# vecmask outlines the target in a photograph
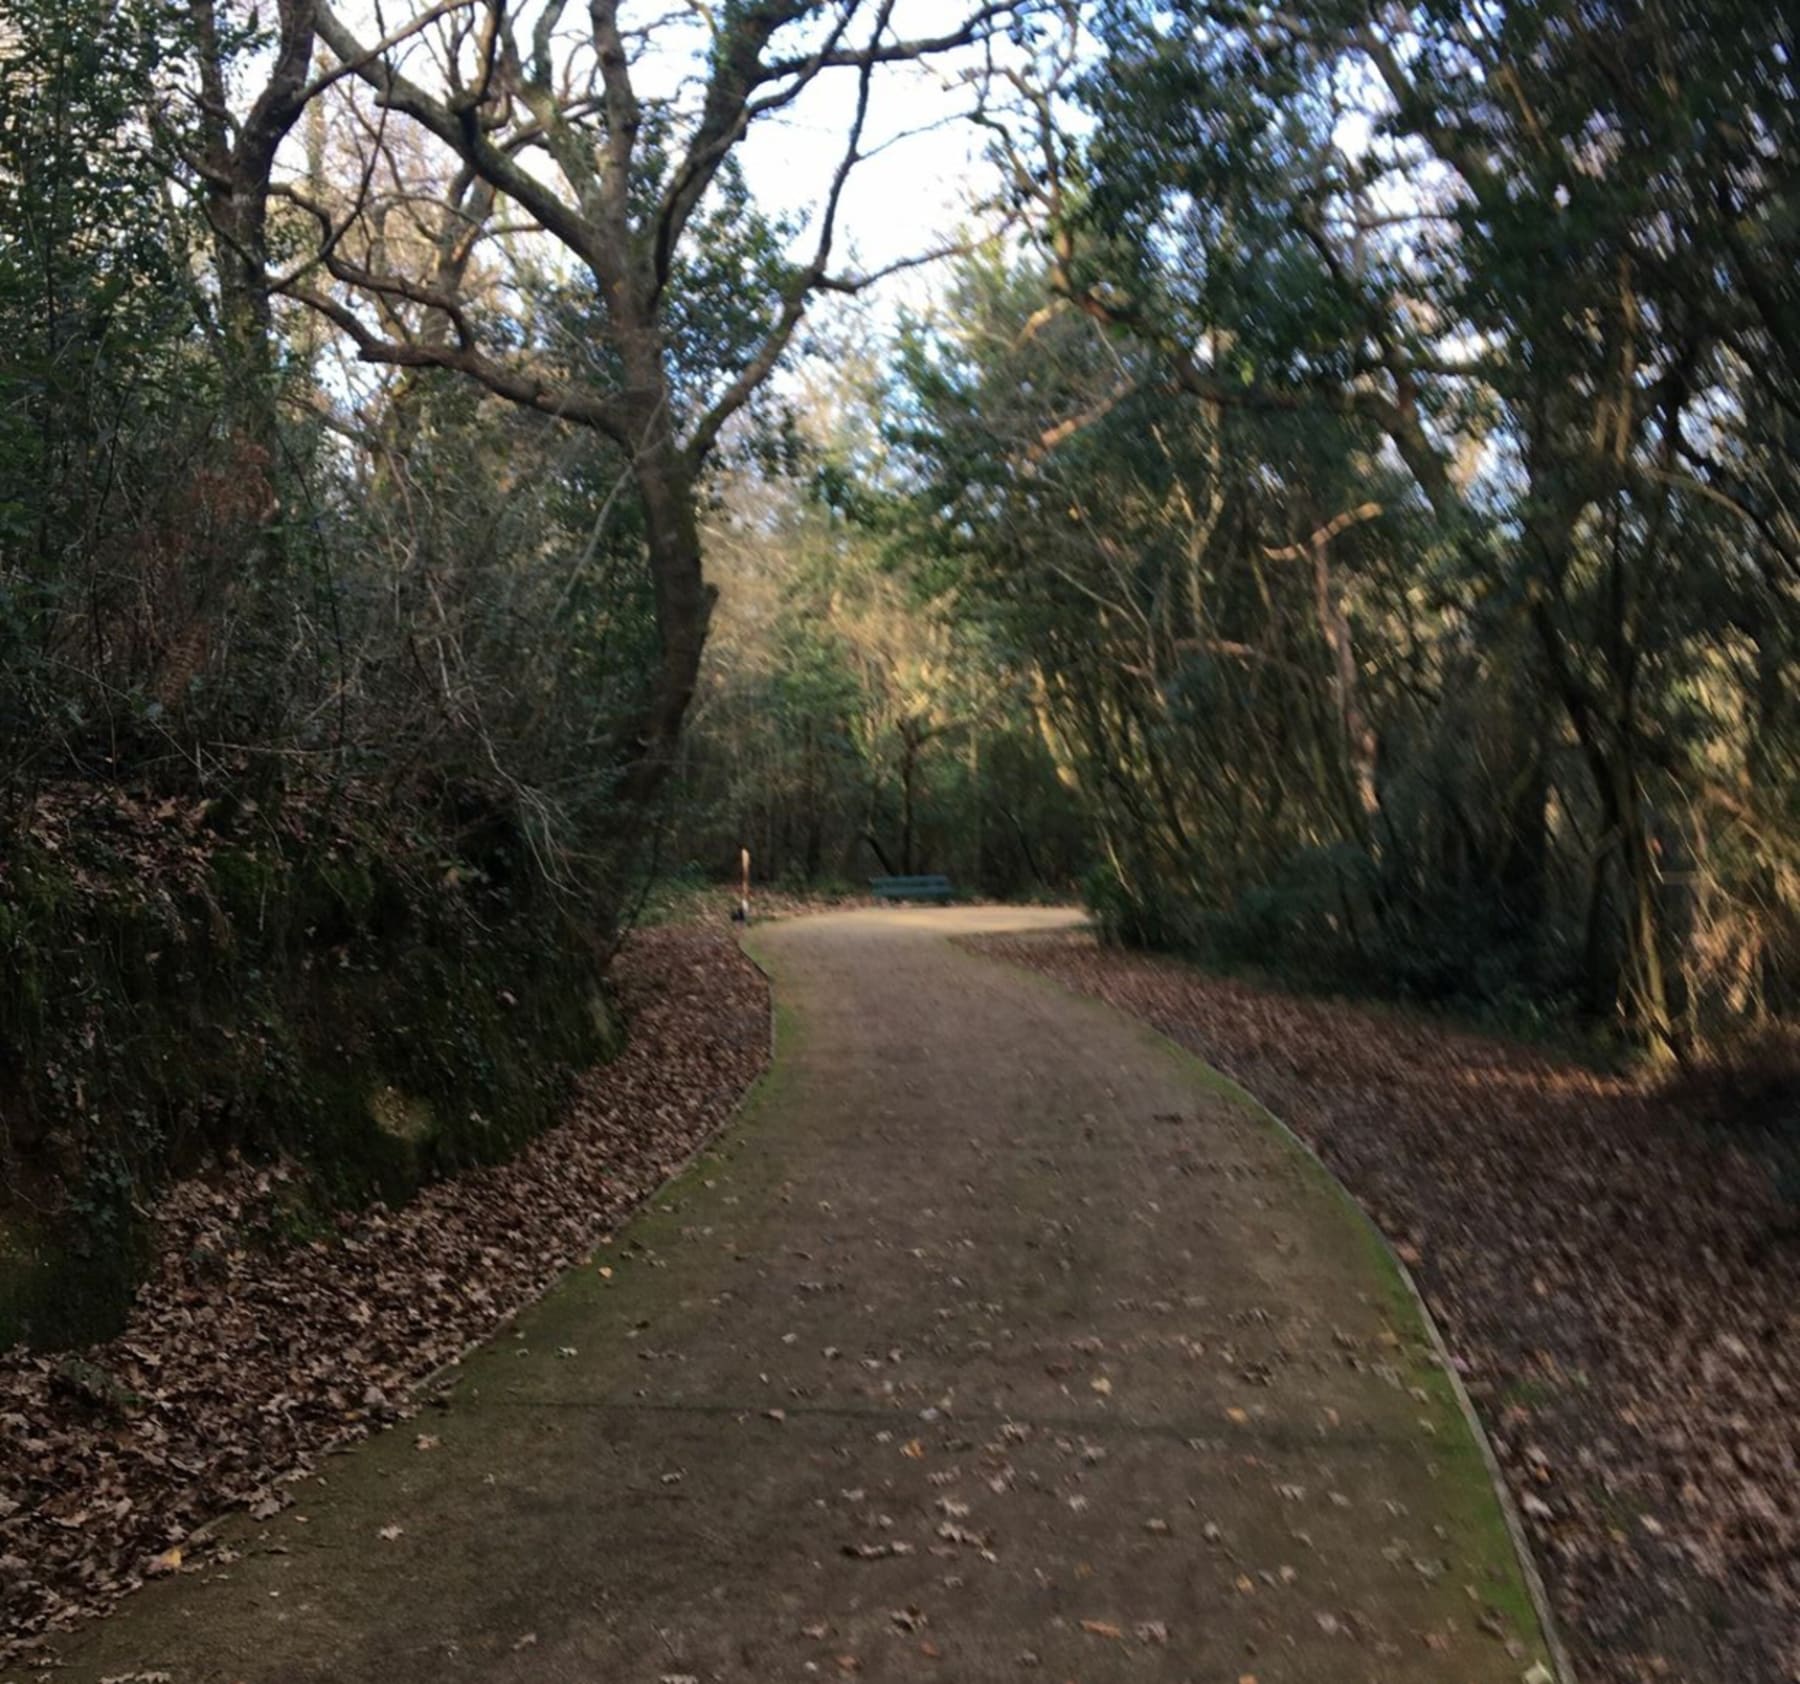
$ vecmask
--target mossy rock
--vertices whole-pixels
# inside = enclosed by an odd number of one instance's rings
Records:
[[[416,1145],[433,1137],[439,1128],[437,1118],[429,1102],[406,1093],[391,1084],[384,1084],[370,1094],[367,1104],[368,1114],[380,1131],[389,1138]]]
[[[590,947],[574,939],[557,908],[472,906],[469,886],[445,880],[436,851],[416,841],[345,836],[322,845],[295,838],[220,842],[199,877],[168,890],[125,873],[76,882],[59,859],[25,845],[12,851],[0,893],[0,1029],[17,1051],[18,1080],[4,1095],[12,1160],[0,1165],[0,1186],[31,1187],[31,1201],[0,1199],[0,1338],[51,1347],[103,1338],[121,1327],[142,1262],[138,1216],[165,1183],[229,1152],[297,1160],[306,1173],[294,1220],[310,1232],[331,1212],[377,1199],[398,1205],[429,1181],[508,1156],[561,1115],[573,1071],[617,1053],[624,1032],[596,980]],[[80,1169],[52,1160],[50,1139],[73,1140]],[[81,1000],[79,1023],[53,1005]]]
[[[42,1223],[28,1222],[16,1212],[0,1215],[0,1351],[21,1343],[46,1350],[91,1344],[116,1336],[122,1330],[145,1256],[141,1234],[135,1230],[108,1246],[95,1245],[86,1235],[67,1240]]]

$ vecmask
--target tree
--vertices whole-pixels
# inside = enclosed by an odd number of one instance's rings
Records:
[[[1491,823],[1448,792],[1420,802],[1417,726],[1352,721],[1347,705],[1370,655],[1342,662],[1355,627],[1322,591],[1313,612],[1336,671],[1327,692],[1356,753],[1362,817],[1337,827],[1376,870],[1373,913],[1388,923],[1455,859],[1475,858],[1515,924],[1543,931],[1570,921],[1543,873],[1552,846],[1584,879],[1587,987],[1653,1043],[1680,1050],[1694,1028],[1701,961],[1690,869],[1722,829],[1765,863],[1745,877],[1707,879],[1762,956],[1759,989],[1785,989],[1794,909],[1770,902],[1784,794],[1748,781],[1750,664],[1727,653],[1740,639],[1791,673],[1795,587],[1789,434],[1793,350],[1784,323],[1795,224],[1791,185],[1777,163],[1792,140],[1792,70],[1785,23],[1752,8],[1572,8],[1555,0],[1522,0],[1480,13],[1430,4],[1360,15],[1337,7],[1115,6],[1099,14],[1101,56],[1087,75],[1069,53],[1020,83],[1032,121],[1000,132],[1016,193],[1038,218],[1052,306],[1086,317],[1132,366],[1123,382],[1049,424],[1034,448],[1064,450],[1134,393],[1186,398],[1221,437],[1274,434],[1290,416],[1317,435],[1308,485],[1253,452],[1292,509],[1292,544],[1375,501],[1382,514],[1354,540],[1362,550],[1400,519],[1429,523],[1420,566],[1380,569],[1426,593],[1389,623],[1400,648],[1359,640],[1384,665],[1418,643],[1423,605],[1443,614],[1424,673],[1440,707],[1467,686],[1488,759]],[[1450,822],[1454,848],[1404,828],[1432,811]],[[1061,121],[1072,99],[1090,114],[1084,140]]]
[[[199,312],[186,252],[196,231],[170,192],[151,112],[188,69],[187,40],[165,8],[150,4],[66,5],[19,0],[0,31],[0,339],[0,725],[8,783],[84,761],[95,739],[129,730],[169,642],[159,587],[166,557],[157,530],[175,526],[185,470],[202,452],[214,372],[194,352]]]
[[[794,424],[787,452],[775,460],[738,459],[716,475],[708,523],[709,556],[722,595],[683,758],[677,843],[685,858],[722,864],[747,842],[767,878],[813,884],[884,871],[942,870],[967,887],[1005,894],[1030,886],[1066,887],[1083,859],[1079,823],[1030,721],[1021,674],[991,635],[986,615],[920,558],[905,511],[904,473],[882,434],[881,418],[900,396],[882,366],[885,343],[830,322],[819,354],[796,369]]]
[[[228,375],[233,425],[271,468],[276,453],[275,336],[269,284],[271,260],[269,214],[275,167],[280,149],[322,87],[310,78],[320,10],[318,0],[277,0],[277,28],[273,42],[260,42],[254,23],[247,29],[235,27],[216,0],[187,0],[198,82],[193,130],[184,151],[195,175],[212,240],[222,361]],[[241,114],[234,114],[230,94],[233,73],[250,48],[267,44],[268,50],[262,84]]]
[[[695,682],[710,612],[696,513],[697,483],[728,422],[754,400],[782,358],[814,296],[860,289],[873,277],[833,267],[837,220],[847,185],[864,154],[871,88],[879,70],[982,43],[1019,13],[1016,4],[983,3],[933,34],[904,38],[896,29],[895,0],[857,0],[831,8],[810,0],[738,0],[708,14],[699,40],[680,14],[632,30],[616,0],[591,5],[584,29],[564,31],[562,0],[545,0],[530,22],[497,0],[459,0],[420,13],[378,42],[364,42],[328,7],[317,11],[318,35],[338,60],[333,74],[357,77],[381,114],[412,123],[446,153],[450,165],[435,192],[435,260],[420,273],[387,268],[352,244],[355,222],[292,183],[281,191],[317,223],[315,249],[279,279],[281,288],[337,324],[367,362],[455,370],[514,403],[594,430],[621,454],[641,514],[660,648],[656,677],[624,750],[626,798],[645,800],[666,775]],[[808,256],[785,257],[779,230],[749,204],[733,161],[751,130],[792,108],[817,81],[840,72],[856,86],[840,157],[813,219]],[[480,311],[464,291],[469,255],[479,242],[505,240],[562,287],[582,336],[550,345]],[[693,61],[698,88],[682,77],[674,94],[642,93],[639,82]],[[404,50],[428,41],[438,56],[433,82],[407,74]]]

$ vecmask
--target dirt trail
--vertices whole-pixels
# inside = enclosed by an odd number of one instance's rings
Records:
[[[162,1581],[63,1651],[71,1681],[165,1672],[178,1684],[420,1684],[469,1679],[629,1684],[860,1677],[983,1684],[998,1679],[1519,1684],[1542,1650],[1484,1466],[1385,1254],[1330,1182],[1217,1077],[1119,1014],[951,945],[946,935],[1057,924],[1058,912],[845,912],[758,930],[752,946],[775,976],[781,1023],[777,1063],[738,1125],[648,1212],[467,1367],[443,1407],[331,1464],[276,1521],[227,1529],[237,1559]]]

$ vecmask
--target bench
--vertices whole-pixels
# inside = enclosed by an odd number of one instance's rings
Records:
[[[940,904],[947,904],[955,898],[955,892],[948,878],[942,875],[879,876],[870,880],[871,891],[877,899],[897,901],[930,901]]]

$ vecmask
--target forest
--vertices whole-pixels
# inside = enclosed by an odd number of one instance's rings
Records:
[[[759,7],[637,34],[482,5],[436,7],[373,38],[327,7],[13,4],[5,32],[5,780],[12,826],[104,789],[269,832],[356,817],[520,920],[573,921],[605,943],[647,873],[727,871],[741,843],[767,876],[799,884],[931,867],[993,893],[1079,889],[1125,940],[1263,959],[1364,987],[1580,1016],[1671,1058],[1792,1007],[1796,942],[1793,108],[1787,22],[1756,7],[1431,6],[1390,11],[984,7],[918,37],[890,13]],[[838,230],[881,134],[880,78],[935,65],[985,153],[957,230],[871,269]],[[842,148],[813,205],[762,202],[740,154],[830,79]],[[657,85],[687,53],[710,66],[694,87]]]
[[[159,1193],[220,1161],[303,1165],[269,1220],[284,1237],[516,1154],[561,1113],[573,1073],[616,1054],[627,1030],[610,973],[644,921],[698,903],[722,923],[743,848],[760,898],[853,898],[875,877],[943,872],[968,897],[1084,904],[1105,941],[1295,991],[1449,1014],[1693,1092],[1696,1134],[1736,1106],[1769,1133],[1790,1212],[1800,1175],[1800,153],[1793,17],[1751,0],[700,0],[662,10],[611,0],[0,0],[0,1342],[61,1350],[115,1335],[154,1256]]]

